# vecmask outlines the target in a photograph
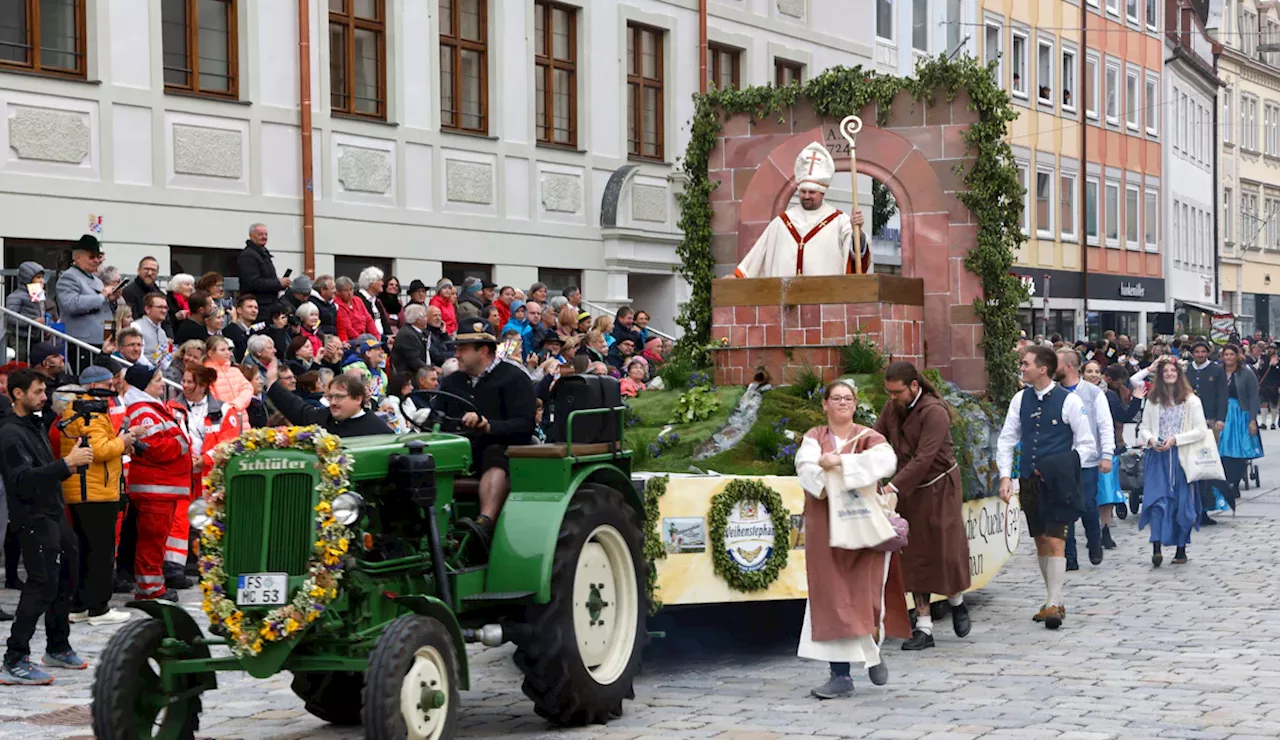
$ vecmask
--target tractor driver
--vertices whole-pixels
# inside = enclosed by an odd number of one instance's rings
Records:
[[[463,520],[463,525],[476,530],[488,543],[510,488],[507,446],[528,444],[535,428],[536,403],[534,390],[529,378],[521,368],[498,357],[496,351],[497,340],[491,324],[484,319],[466,318],[460,320],[456,343],[456,354],[461,372],[452,373],[440,382],[439,390],[467,399],[473,404],[475,409],[447,396],[437,396],[432,406],[454,418],[461,417],[472,446],[472,466],[479,479],[480,515],[473,521]]]

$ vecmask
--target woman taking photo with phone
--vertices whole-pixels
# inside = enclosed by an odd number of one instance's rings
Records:
[[[1187,467],[1193,447],[1204,442],[1209,432],[1202,405],[1186,378],[1181,362],[1168,356],[1157,359],[1151,374],[1154,381],[1138,435],[1139,444],[1145,448],[1143,497],[1139,528],[1151,527],[1152,567],[1161,567],[1163,546],[1176,547],[1173,564],[1187,563],[1186,546],[1190,543],[1191,531],[1198,528],[1202,510],[1199,495],[1188,480]]]

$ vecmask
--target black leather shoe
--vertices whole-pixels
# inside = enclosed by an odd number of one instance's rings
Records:
[[[0,621],[11,621],[15,618],[13,614],[8,612],[3,609],[0,609]]]
[[[906,651],[918,651],[934,647],[935,643],[934,639],[931,635],[919,630],[915,630],[911,638],[903,642],[902,649]]]
[[[193,580],[183,575],[171,576],[165,578],[165,585],[167,589],[180,590],[190,589],[194,584]]]
[[[1210,517],[1206,513],[1201,516],[1200,526],[1214,526],[1220,523]]]
[[[1066,565],[1066,571],[1079,571],[1079,566],[1078,561],[1074,559],[1068,559]]]
[[[1108,526],[1102,528],[1101,542],[1104,549],[1116,549],[1117,546],[1112,537]]]
[[[965,637],[970,633],[971,627],[971,620],[966,604],[962,604],[951,607],[953,627],[956,636],[961,638]]]
[[[1103,561],[1103,547],[1100,545],[1089,548],[1089,558],[1092,565],[1100,565]]]
[[[889,676],[887,665],[883,661],[878,664],[868,669],[868,676],[873,685],[882,686],[887,683]]]

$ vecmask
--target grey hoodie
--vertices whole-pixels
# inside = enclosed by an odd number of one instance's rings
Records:
[[[26,285],[30,284],[35,276],[45,271],[42,265],[33,261],[27,261],[20,264],[18,271],[18,286],[6,297],[6,308],[34,320],[40,320],[44,315],[44,305],[31,301]]]

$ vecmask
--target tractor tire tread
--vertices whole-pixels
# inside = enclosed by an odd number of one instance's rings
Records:
[[[551,577],[551,602],[530,608],[528,637],[518,643],[513,660],[524,675],[522,690],[534,703],[535,714],[561,727],[604,723],[623,715],[623,699],[634,697],[634,677],[639,674],[640,656],[649,639],[643,621],[648,612],[647,585],[648,562],[643,555],[643,537],[641,519],[618,491],[604,486],[585,484],[576,492],[566,511],[558,537]],[[636,575],[640,589],[638,606],[641,622],[638,628],[637,643],[631,664],[621,677],[608,687],[575,686],[573,673],[581,671],[576,645],[565,646],[564,627],[572,624],[573,616],[568,612],[570,599],[557,599],[556,594],[571,594],[576,562],[588,517],[602,510],[621,512],[631,526],[618,529],[640,556]]]
[[[105,740],[131,740],[152,735],[141,735],[133,725],[132,707],[120,700],[119,695],[132,687],[134,677],[147,658],[137,661],[140,650],[150,643],[158,645],[165,635],[164,624],[159,620],[148,617],[140,620],[134,620],[122,626],[112,637],[99,658],[91,691],[92,700],[91,707],[93,736]],[[202,703],[198,697],[193,700],[189,715],[177,736],[181,740],[192,740],[198,727]]]
[[[391,622],[379,637],[370,661],[362,692],[362,713],[366,740],[401,740],[406,734],[399,704],[400,682],[407,671],[418,648],[426,644],[433,644],[441,653],[449,665],[449,697],[450,715],[442,739],[451,740],[455,735],[459,704],[458,673],[458,657],[454,653],[453,642],[447,628],[434,618],[418,615],[404,615]],[[397,676],[393,686],[386,685],[390,675]],[[437,643],[430,642],[433,637],[438,638]]]

